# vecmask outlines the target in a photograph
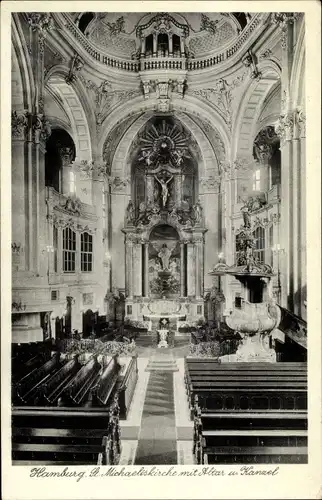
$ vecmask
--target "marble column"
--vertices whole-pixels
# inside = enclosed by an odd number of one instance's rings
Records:
[[[301,291],[300,298],[300,316],[306,320],[306,308],[303,302],[307,300],[306,292],[307,280],[307,257],[306,228],[306,138],[306,119],[303,111],[299,111],[297,118],[300,131],[300,161],[299,184],[299,237],[300,241],[299,250],[300,255],[299,270],[299,287]]]
[[[293,184],[292,177],[293,145],[292,141],[293,133],[293,116],[289,114],[281,118],[277,130],[281,138],[281,227],[282,227],[280,244],[282,249],[281,260],[281,305],[293,311],[294,278],[293,267],[294,260],[293,247]]]
[[[104,265],[105,255],[104,228],[105,223],[104,219],[103,202],[104,176],[101,169],[104,164],[94,160],[94,166],[92,182],[93,202],[97,216],[96,231],[93,235],[94,261],[93,268],[96,278],[97,283],[101,284],[100,291],[96,293],[96,304],[99,305],[101,310],[104,311],[104,297],[107,289],[109,289],[105,276],[102,276],[102,265]]]
[[[172,55],[173,53],[173,34],[171,33],[170,32],[168,36],[169,38],[169,55]]]
[[[185,268],[185,258],[184,254],[185,244],[182,242],[180,242],[180,296],[183,297],[185,296],[185,275],[186,277]]]
[[[181,57],[184,57],[185,55],[185,48],[184,39],[182,35],[180,38],[180,47]]]
[[[129,238],[127,236],[126,241],[126,270],[125,274],[126,284],[126,293],[129,298],[133,298],[133,241]]]
[[[45,168],[44,161],[46,141],[50,134],[50,128],[44,113],[44,62],[45,40],[48,30],[53,29],[53,22],[50,13],[29,13],[27,17],[29,28],[29,49],[31,54],[30,58],[35,89],[33,99],[33,106],[28,118],[29,122],[28,167],[28,176],[29,202],[31,206],[29,213],[32,219],[29,234],[29,244],[30,248],[29,257],[29,267],[38,275],[44,277],[47,272],[48,262],[44,250],[46,243],[46,221],[42,214],[46,213],[45,190]]]
[[[203,240],[199,238],[195,240],[195,266],[196,272],[195,270],[196,280],[196,297],[199,298],[202,296],[202,274],[203,268],[202,264],[203,244]]]
[[[175,205],[178,207],[180,207],[182,202],[182,176],[180,175],[176,175],[175,178]]]
[[[301,147],[299,126],[295,125],[294,130],[294,135],[292,143],[293,147],[292,155],[293,159],[291,166],[292,188],[293,192],[292,193],[293,206],[292,223],[293,243],[292,247],[293,259],[294,303],[294,313],[300,316],[301,302],[301,281],[300,270],[301,262],[300,249],[301,245],[300,222],[300,209],[301,191],[300,187],[301,165]]]
[[[233,165],[227,161],[221,162],[221,170],[222,202],[222,226],[225,231],[225,237],[222,248],[225,260],[228,265],[233,265],[235,253],[235,242],[232,224],[232,213],[234,201],[234,182]],[[231,289],[229,285],[229,275],[222,278],[222,290],[226,300],[225,306],[228,310],[232,305],[233,299]],[[211,282],[211,287],[214,285]]]
[[[145,242],[144,245],[144,265],[145,263],[144,270],[144,296],[147,297],[149,296],[149,242]]]
[[[61,158],[62,166],[62,191],[64,195],[68,196],[73,193],[71,191],[71,173],[73,173],[72,161],[73,151],[71,147],[59,147],[59,153]]]
[[[281,305],[292,311],[294,310],[294,245],[293,222],[293,205],[294,201],[293,178],[293,148],[294,116],[291,99],[292,92],[291,85],[291,77],[293,61],[294,45],[294,22],[297,14],[291,13],[275,13],[273,16],[273,21],[278,24],[281,30],[281,36],[282,56],[281,65],[282,69],[281,76],[281,92],[282,98],[281,113],[276,131],[280,137],[281,147],[281,220],[281,281]]]
[[[153,33],[153,56],[155,57],[157,54],[157,34],[155,33]]]
[[[11,172],[12,194],[12,244],[15,244],[20,248],[16,250],[16,259],[13,259],[13,271],[27,270],[29,267],[28,263],[29,251],[28,224],[28,217],[26,217],[29,209],[28,196],[28,179],[26,178],[25,167],[26,140],[25,136],[26,123],[26,116],[24,111],[17,111],[12,113],[12,152],[11,157],[12,165]]]
[[[141,242],[135,242],[133,246],[133,254],[132,252],[133,260],[132,265],[133,285],[133,294],[136,296],[142,296],[142,246]]]
[[[141,56],[145,56],[146,50],[146,40],[145,36],[142,36],[141,41]]]
[[[195,296],[196,292],[196,273],[195,252],[195,248],[194,243],[189,242],[187,245],[187,295],[190,296]]]
[[[147,204],[149,205],[153,205],[154,203],[154,177],[151,175],[147,175],[146,177],[146,181],[147,199]]]

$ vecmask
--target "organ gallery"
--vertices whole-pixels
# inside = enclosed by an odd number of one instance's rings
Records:
[[[11,14],[12,165],[12,299],[11,308],[12,464],[17,465],[122,465],[242,465],[244,475],[253,475],[258,464],[306,464],[308,460],[307,435],[307,344],[305,56],[305,15],[300,13],[196,13],[23,12]]]

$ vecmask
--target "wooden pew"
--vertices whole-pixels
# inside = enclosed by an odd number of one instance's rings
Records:
[[[118,463],[121,450],[119,423],[119,408],[115,400],[109,408],[101,409],[95,409],[44,407],[14,407],[12,411],[12,455],[13,465],[93,465],[97,464],[106,465],[114,465]]]
[[[39,393],[41,394],[40,398],[47,404],[53,405],[57,404],[59,399],[68,385],[74,377],[81,367],[76,356],[74,358],[69,360],[44,383],[40,385],[39,389]]]
[[[194,438],[194,452],[197,463],[202,464],[212,463],[221,464],[248,463],[307,463],[308,458],[307,441],[307,412],[292,412],[282,411],[275,413],[271,412],[253,413],[204,413],[200,412],[195,419]]]
[[[138,377],[137,357],[123,357],[113,358],[110,363],[106,366],[97,382],[96,386],[92,390],[93,397],[92,406],[105,406],[110,404],[112,399],[117,392],[118,396],[118,402],[120,409],[120,418],[126,419],[128,414],[136,385]]]
[[[23,403],[36,402],[38,398],[39,394],[39,386],[45,382],[53,373],[61,367],[60,353],[55,353],[54,356],[39,368],[36,368],[22,378],[19,382],[15,384],[14,389],[14,399],[16,399]]]
[[[238,410],[242,411],[253,410],[307,410],[307,379],[306,364],[280,363],[275,364],[265,363],[229,363],[221,364],[206,360],[185,360],[185,383],[191,411],[191,418],[193,418],[194,399],[197,394],[200,407],[203,411],[210,410]]]
[[[47,360],[45,354],[41,352],[41,353],[29,355],[24,362],[24,358],[20,359],[12,359],[12,382],[15,383],[23,377],[35,369],[41,367]]]
[[[98,380],[102,367],[98,361],[96,356],[92,356],[88,361],[77,373],[67,386],[64,391],[64,398],[66,398],[66,402],[72,404],[80,405],[84,403],[86,398],[90,396],[90,391],[95,385]]]
[[[197,463],[202,464],[293,463],[307,463],[307,367],[305,363],[278,363],[274,364],[254,363],[228,363],[222,364],[201,360],[189,360],[186,364],[185,380],[187,393],[191,407],[191,414],[194,420],[194,455]]]
[[[97,402],[99,405],[106,406],[112,393],[116,386],[118,375],[121,369],[121,367],[116,357],[111,357],[108,362],[97,381],[96,385],[93,389],[93,403]]]
[[[126,419],[129,411],[138,378],[137,356],[130,357],[120,357],[119,361],[123,367],[119,373],[117,382],[116,386],[116,390],[118,394],[118,399],[120,410],[120,418]]]

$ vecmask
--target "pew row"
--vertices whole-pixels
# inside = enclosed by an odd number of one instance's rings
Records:
[[[233,411],[252,411],[307,410],[307,379],[306,364],[280,363],[275,364],[265,363],[229,363],[221,364],[213,360],[193,359],[185,358],[185,384],[190,408],[191,418],[193,418],[195,397],[198,396],[198,403],[203,412],[224,410]]]
[[[41,407],[37,408],[31,407],[14,407],[12,411],[12,457],[13,465],[93,465],[97,464],[104,465],[117,465],[121,451],[119,423],[119,408],[116,396],[111,406],[103,410],[74,408]]]
[[[13,404],[18,405],[51,406],[68,407],[72,406],[95,407],[105,407],[110,405],[114,395],[118,392],[121,411],[121,418],[126,418],[130,407],[138,376],[137,361],[136,357],[128,357],[84,355],[62,355],[55,353],[51,359],[39,367],[34,369],[13,385]]]
[[[62,367],[63,361],[59,353],[55,353],[46,363],[37,368],[35,368],[18,381],[13,387],[13,401],[27,404],[31,402],[37,402],[39,394],[39,387],[57,371]]]
[[[204,413],[197,407],[194,420],[194,439],[193,452],[197,464],[248,464],[299,463],[303,464],[308,462],[307,435],[307,414],[303,411],[294,412],[282,411],[276,413],[272,412],[251,413],[235,412]]]

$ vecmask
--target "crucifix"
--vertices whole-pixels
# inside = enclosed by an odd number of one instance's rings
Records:
[[[168,180],[165,180],[156,176],[155,175],[156,180],[160,183],[162,191],[162,205],[164,209],[168,198],[169,193],[168,184],[172,179],[173,178],[173,174]]]

